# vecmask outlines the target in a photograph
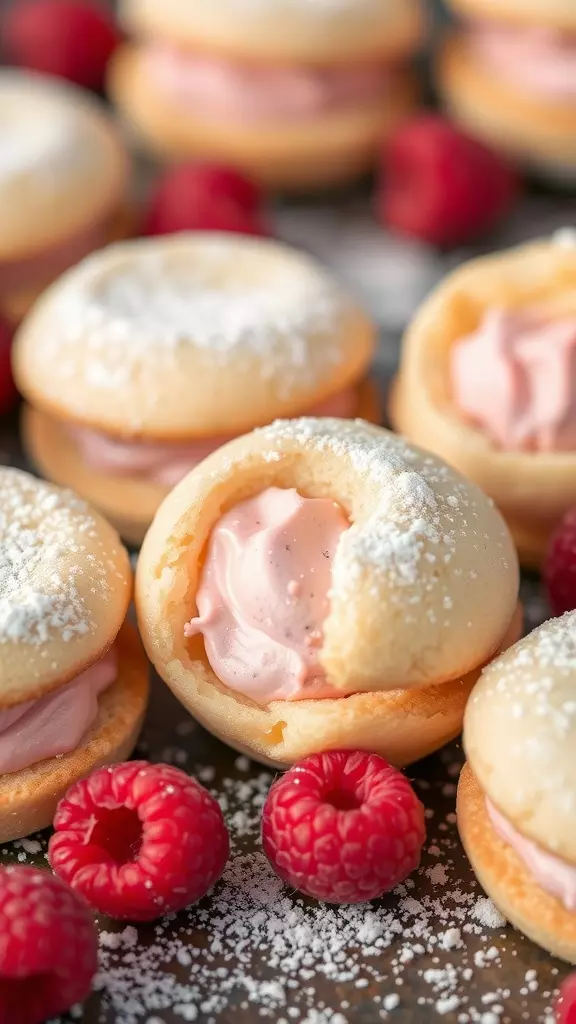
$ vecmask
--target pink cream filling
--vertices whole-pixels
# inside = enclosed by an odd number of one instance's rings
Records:
[[[476,332],[456,343],[451,352],[451,380],[454,399],[460,411],[481,427],[490,438],[504,450],[555,451],[576,451],[576,316],[550,322],[535,309],[515,310],[489,309]]]
[[[98,714],[98,697],[117,677],[117,656],[113,647],[107,654],[66,685],[38,700],[28,702],[0,712],[0,773],[5,774],[18,771],[49,758],[60,756],[76,749]]]
[[[512,825],[495,807],[487,798],[486,804],[489,817],[496,833],[512,848],[522,861],[540,888],[561,901],[568,911],[576,912],[576,868],[554,855],[544,850],[535,843],[520,834]]]
[[[234,64],[221,59],[200,54],[191,55],[162,43],[150,43],[147,48],[145,60],[151,80],[174,101],[193,109],[202,115],[257,122],[280,118],[305,119],[336,109],[347,108],[373,101],[385,92],[390,78],[389,70],[384,66],[372,63],[359,65],[323,68],[301,67],[262,67]]]
[[[11,262],[0,261],[0,291],[17,290],[44,286],[59,276],[66,270],[77,263],[92,251],[103,246],[108,239],[110,217],[108,216],[97,223],[62,242],[42,250],[31,257]]]
[[[471,38],[472,44],[482,63],[516,88],[525,89],[544,98],[571,102],[576,101],[576,36],[542,28],[528,28],[522,29],[487,23],[480,23],[471,27]]]
[[[259,703],[336,696],[318,660],[323,641],[323,624],[328,613],[333,560],[340,538],[350,525],[340,506],[328,499],[302,498],[297,491],[272,487],[226,512],[213,529],[197,595],[198,615],[184,626],[187,638],[203,634],[207,658],[217,677],[232,689]]]
[[[69,428],[85,460],[89,465],[110,475],[142,477],[166,487],[173,487],[206,457],[233,438],[229,436],[202,438],[183,444],[132,442],[124,442],[85,428]],[[351,388],[343,391],[315,407],[306,415],[348,418],[354,415],[358,401],[357,389]]]

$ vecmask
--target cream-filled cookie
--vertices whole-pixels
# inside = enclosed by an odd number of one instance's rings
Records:
[[[518,567],[512,540],[501,517],[480,490],[436,458],[363,421],[305,418],[278,422],[229,443],[186,477],[160,507],[142,548],[137,575],[137,612],[145,646],[160,675],[197,719],[222,740],[262,762],[284,767],[316,751],[346,747],[374,751],[401,766],[432,752],[459,733],[466,700],[482,666],[519,636]]]
[[[474,22],[483,21],[493,21],[511,25],[532,26],[545,29],[576,32],[576,8],[571,0],[449,0],[449,4],[455,13]]]
[[[276,242],[238,236],[196,233],[120,244],[89,258],[49,290],[22,326],[14,348],[14,368],[19,387],[30,405],[24,416],[25,443],[32,459],[50,479],[73,488],[104,512],[130,542],[139,543],[164,496],[190,469],[226,440],[280,416],[313,411],[345,417],[379,418],[374,387],[365,377],[375,344],[375,328],[362,311],[317,262]]]
[[[50,825],[57,803],[71,784],[100,766],[127,758],[134,748],[146,708],[148,692],[148,666],[135,630],[125,619],[132,592],[132,576],[128,556],[115,531],[75,495],[39,481],[25,473],[2,466],[0,480],[0,841],[15,839]]]
[[[480,883],[511,923],[547,951],[576,964],[576,708],[576,612],[545,623],[488,666],[474,690],[465,714],[464,744],[468,762],[462,772],[458,793],[458,827],[467,853]]]
[[[0,70],[0,258],[0,308],[13,317],[22,315],[37,295],[66,269],[126,230],[126,196],[129,166],[127,156],[118,131],[97,101],[71,86],[50,78],[5,68]]]
[[[525,2],[518,0],[452,0],[454,8],[468,19],[463,28],[448,41],[439,61],[439,85],[453,117],[473,134],[551,177],[576,181],[576,6],[569,0]]]
[[[391,415],[396,427],[409,438],[442,456],[481,486],[498,504],[514,535],[523,563],[540,565],[551,533],[566,510],[576,503],[576,393],[574,389],[576,350],[576,234],[565,230],[549,241],[541,241],[471,261],[450,274],[420,308],[404,339],[400,371],[392,396]]]
[[[384,138],[414,105],[416,90],[413,77],[405,70],[405,59],[419,46],[424,22],[420,0],[342,0],[326,2],[286,0],[273,4],[260,0],[248,4],[225,0],[216,6],[209,0],[191,5],[184,0],[174,0],[160,6],[147,0],[125,0],[124,15],[128,28],[139,37],[139,43],[122,48],[112,63],[110,86],[114,100],[135,134],[155,153],[168,159],[209,158],[233,164],[263,184],[283,188],[303,188],[342,183],[370,169]]]

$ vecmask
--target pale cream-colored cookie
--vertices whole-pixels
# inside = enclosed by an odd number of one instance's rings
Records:
[[[5,265],[31,258],[74,240],[99,227],[105,228],[124,200],[128,174],[127,156],[118,131],[99,103],[80,90],[56,80],[12,69],[0,69],[0,223],[0,291]]]
[[[307,63],[317,65],[376,57],[401,55],[417,47],[423,35],[424,15],[420,0],[277,0],[272,4],[267,0],[221,0],[217,5],[210,0],[195,0],[194,5],[184,0],[169,0],[160,5],[154,0],[123,0],[122,15],[128,30],[140,36],[158,37],[195,51],[205,51],[250,62],[273,63]]]
[[[148,667],[137,634],[124,620],[132,593],[132,575],[127,553],[114,529],[71,492],[56,488],[15,469],[1,467],[0,472],[0,739],[3,771],[0,775],[0,841],[13,839],[50,824],[56,803],[72,783],[97,767],[129,756],[136,742],[146,708],[148,692]],[[55,738],[50,716],[56,714],[62,732]],[[101,659],[107,664],[105,669],[98,668]]]
[[[491,67],[479,60],[468,40],[463,31],[447,41],[438,60],[438,82],[440,91],[453,118],[473,135],[490,145],[540,170],[567,174],[576,172],[576,104],[541,96],[521,86],[516,86],[498,76]]]
[[[470,261],[449,275],[423,304],[408,329],[403,343],[400,370],[392,395],[390,412],[393,424],[411,440],[435,452],[479,484],[499,505],[516,539],[522,561],[533,566],[541,563],[551,531],[568,508],[576,503],[576,452],[562,451],[539,452],[502,450],[481,430],[468,421],[456,406],[451,391],[449,362],[452,345],[476,329],[488,308],[521,309],[534,306],[550,314],[550,318],[573,316],[576,312],[576,245],[565,232],[550,239]]]
[[[511,921],[537,943],[565,959],[576,962],[576,703],[574,699],[576,676],[576,612],[549,621],[487,666],[474,690],[465,713],[464,744],[469,764],[460,781],[457,819],[465,847],[484,888]]]
[[[68,753],[48,759],[16,772],[0,775],[0,841],[4,842],[25,836],[51,825],[57,804],[74,782],[85,777],[101,766],[126,760],[132,754],[140,732],[148,701],[148,664],[135,628],[126,622],[121,628],[115,642],[118,658],[118,676],[111,686],[102,693],[98,702],[98,717],[79,747]]]
[[[142,239],[112,246],[88,258],[48,290],[25,321],[15,341],[14,368],[20,389],[31,404],[57,417],[122,437],[179,441],[195,437],[224,436],[310,407],[357,383],[364,374],[375,346],[375,327],[360,308],[315,260],[278,242],[224,234],[185,233],[154,239]]]
[[[469,703],[465,719],[464,744],[467,757],[482,789],[502,814],[529,839],[576,865],[576,699],[576,613],[572,612],[544,623],[485,669]]]
[[[576,914],[568,910],[555,898],[538,886],[515,851],[501,839],[492,826],[486,807],[486,797],[468,765],[464,765],[458,786],[457,809],[458,826],[462,842],[479,882],[506,918],[527,937],[554,955],[572,963],[576,963]]]
[[[229,235],[197,233],[119,244],[96,254],[63,277],[39,301],[21,327],[13,351],[14,372],[20,389],[33,409],[25,415],[25,442],[31,459],[49,478],[76,490],[105,513],[131,543],[140,543],[155,511],[174,483],[136,465],[145,445],[168,444],[167,458],[188,460],[179,476],[225,440],[282,415],[303,413],[328,404],[344,410],[336,414],[379,419],[379,409],[366,374],[376,341],[376,327],[329,273],[311,258],[276,242]],[[79,443],[78,426],[96,433],[96,446],[106,448],[105,457],[91,457]],[[119,469],[110,444],[132,446]]]
[[[358,746],[374,750],[402,765],[436,748],[459,732],[463,705],[482,665],[520,633],[517,617],[518,566],[512,540],[499,514],[480,491],[441,461],[405,443],[387,431],[360,421],[302,419],[276,423],[228,444],[184,479],[163,503],[145,540],[137,572],[137,609],[145,647],[160,674],[201,723],[232,745],[267,763],[286,765],[323,747]],[[329,614],[324,623],[320,661],[329,683],[341,696],[329,700],[276,701],[264,706],[226,687],[209,666],[202,638],[185,639],[184,626],[193,616],[204,552],[212,530],[224,511],[272,486],[296,489],[302,496],[330,498],[338,503],[353,525],[341,537],[334,557]]]
[[[133,137],[160,158],[173,161],[193,158],[217,160],[236,166],[265,187],[298,190],[343,184],[366,173],[374,164],[385,138],[416,106],[418,91],[413,74],[402,71],[391,71],[384,92],[370,101],[298,120],[281,117],[264,121],[227,117],[211,117],[205,112],[175,101],[156,86],[148,72],[143,47],[125,46],[115,57],[110,70],[110,91]]]
[[[100,657],[112,643],[125,618],[132,592],[132,577],[128,555],[115,530],[78,497],[12,468],[0,467],[0,710],[39,698],[72,679]]]
[[[547,29],[554,29],[569,32],[576,32],[576,8],[572,0],[447,0],[448,5],[459,15],[475,20],[500,22]]]

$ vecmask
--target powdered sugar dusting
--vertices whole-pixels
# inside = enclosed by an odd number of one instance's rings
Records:
[[[415,784],[427,806],[428,840],[421,869],[387,898],[366,905],[334,907],[307,900],[285,887],[272,871],[259,847],[260,814],[272,776],[255,766],[237,768],[234,779],[213,769],[212,765],[196,765],[196,774],[214,787],[231,831],[232,855],[225,875],[210,898],[173,918],[149,927],[100,924],[100,973],[97,979],[101,1012],[94,1020],[119,1024],[150,1024],[157,1021],[194,1021],[211,1024],[226,1020],[268,1020],[286,1024],[353,1024],[357,1019],[426,1022],[443,1018],[456,1024],[506,1024],[513,1020],[547,1023],[558,969],[541,961],[534,970],[530,945],[509,929],[493,905],[475,884],[461,852],[454,825],[453,796],[443,798],[447,778],[456,776],[460,767],[452,750],[446,751],[433,774]],[[184,763],[203,740],[195,727],[188,747],[154,748],[157,758]],[[182,735],[190,720],[171,730],[171,735]],[[430,883],[430,870],[439,865],[443,868]]]
[[[35,189],[62,191],[62,175],[66,176],[72,168],[99,157],[91,145],[86,152],[89,141],[85,136],[82,121],[70,97],[62,87],[10,70],[0,70],[0,183],[4,188],[9,184],[22,184],[33,175]]]
[[[558,230],[553,234],[552,239],[553,244],[562,249],[571,250],[576,250],[576,228],[572,227],[566,227]]]
[[[459,541],[467,536],[473,540],[478,513],[470,486],[438,459],[422,457],[400,438],[361,421],[343,423],[339,420],[303,418],[297,420],[277,421],[260,432],[273,443],[292,438],[305,448],[319,452],[328,451],[340,457],[361,478],[369,481],[382,495],[378,509],[362,523],[356,523],[343,535],[334,561],[333,590],[353,590],[366,569],[399,585],[436,587],[445,586],[446,569],[452,561]],[[442,572],[421,572],[424,561],[442,567]]]
[[[571,612],[545,622],[486,668],[470,699],[466,712],[464,737],[471,764],[486,794],[506,820],[527,839],[571,864],[576,859],[576,761],[574,755],[576,743],[576,612]]]
[[[540,743],[545,741],[552,745],[576,733],[576,693],[572,693],[576,673],[576,612],[569,612],[560,617],[548,620],[537,628],[523,641],[518,644],[496,665],[485,670],[479,695],[473,699],[476,704],[495,692],[506,701],[512,718],[521,721],[527,713],[541,720],[543,727]],[[532,748],[536,742],[536,735],[529,738]]]
[[[12,643],[40,646],[56,636],[65,642],[89,632],[93,626],[77,584],[77,578],[84,572],[82,564],[83,552],[82,537],[91,534],[96,524],[86,505],[68,492],[61,492],[14,470],[0,469],[0,644]],[[78,554],[78,567],[70,570],[70,554]]]
[[[286,396],[326,375],[327,369],[341,361],[345,338],[338,326],[350,305],[335,282],[313,260],[266,242],[231,236],[176,236],[173,240],[152,240],[121,244],[89,258],[63,282],[56,302],[68,346],[62,372],[78,370],[71,345],[77,341],[83,347],[83,371],[86,382],[95,387],[117,387],[120,383],[137,379],[140,365],[154,354],[155,366],[177,365],[182,353],[193,351],[200,362],[256,366],[259,374],[274,382],[280,396]]]

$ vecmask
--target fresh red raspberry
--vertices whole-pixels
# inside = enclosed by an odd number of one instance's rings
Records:
[[[5,15],[3,36],[6,53],[14,63],[40,72],[64,78],[83,87],[98,90],[103,86],[107,64],[121,37],[110,12],[104,4],[89,0],[18,0]]]
[[[84,901],[59,879],[46,870],[20,866],[0,867],[0,1024],[39,1024],[66,1011],[89,995],[92,981],[98,967],[98,937],[91,913]]]
[[[543,570],[543,575],[551,610],[555,616],[561,615],[565,612],[576,609],[576,505],[567,512],[551,537]]]
[[[560,989],[560,994],[555,1007],[556,1024],[576,1024],[576,974],[572,972],[563,983]]]
[[[220,165],[187,163],[167,171],[160,179],[151,197],[144,225],[144,233],[148,235],[161,235],[184,231],[218,231],[260,236],[269,235],[263,212],[262,194],[256,186],[235,170]]]
[[[271,787],[263,812],[262,837],[264,852],[278,875],[295,888],[318,899],[335,903],[359,903],[373,899],[394,888],[418,866],[425,837],[424,809],[406,778],[379,756],[357,751],[332,751],[311,756],[292,768]]]
[[[438,246],[447,247],[467,242],[490,230],[510,208],[518,190],[516,176],[502,159],[479,142],[468,137],[440,116],[427,113],[402,126],[388,143],[383,155],[382,175],[377,193],[377,211],[381,222],[402,234],[419,238]]]
[[[12,374],[11,363],[11,356],[13,332],[9,324],[4,318],[0,317],[0,416],[6,415],[13,410],[17,402],[18,395]]]
[[[222,874],[229,855],[229,838],[219,804],[198,782],[172,766],[136,761],[99,769],[88,778],[73,785],[58,806],[54,822],[55,833],[49,843],[49,860],[54,871],[80,893],[93,908],[114,918],[146,921],[179,910],[203,897]]]

